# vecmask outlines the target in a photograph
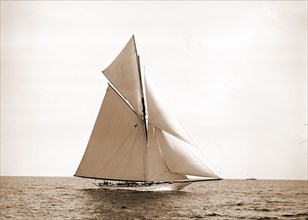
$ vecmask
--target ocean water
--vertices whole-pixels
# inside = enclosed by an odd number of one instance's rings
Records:
[[[259,180],[254,181],[240,180],[227,180],[195,183],[177,192],[155,192],[117,191],[103,190],[95,187],[92,180],[71,177],[1,177],[1,207],[0,219],[169,219],[293,219],[308,219],[308,181]]]

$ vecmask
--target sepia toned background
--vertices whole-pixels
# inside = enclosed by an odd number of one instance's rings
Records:
[[[60,176],[72,176],[75,172],[85,149],[107,86],[107,82],[101,71],[108,66],[134,33],[137,47],[146,71],[177,118],[206,156],[210,167],[222,178],[243,178],[252,177],[270,179],[307,179],[307,103],[307,1],[267,1],[249,2],[244,1],[212,2],[208,1],[184,2],[120,2],[94,1],[90,2],[76,1],[57,2],[39,1],[1,1],[1,175]]]

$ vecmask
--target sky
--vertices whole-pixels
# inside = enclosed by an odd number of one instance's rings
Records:
[[[100,1],[1,1],[1,175],[28,176],[73,176],[83,155],[107,87],[107,81],[101,71],[107,67],[121,50],[134,33],[136,40],[137,48],[146,72],[152,79],[162,98],[206,157],[209,167],[223,179],[255,177],[261,179],[307,179],[307,13],[307,1],[161,1],[154,2]]]

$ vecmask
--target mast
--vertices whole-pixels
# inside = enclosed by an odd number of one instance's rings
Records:
[[[143,81],[141,72],[140,67],[140,58],[138,54],[137,53],[138,67],[139,74],[140,80],[141,94],[141,98],[142,114],[142,121],[144,125],[145,137],[146,144],[148,141],[148,132],[146,120],[147,113],[146,112],[145,101],[144,96],[143,83],[142,83]]]
[[[144,177],[146,181],[147,179],[147,153],[148,135],[148,131],[146,119],[146,109],[144,95],[144,91],[143,78],[141,73],[140,62],[140,58],[138,54],[135,39],[133,35],[135,47],[137,59],[138,69],[140,86],[141,102],[141,107],[142,113],[141,118],[142,116],[142,122],[144,127],[145,139],[145,151],[143,156],[144,166]]]

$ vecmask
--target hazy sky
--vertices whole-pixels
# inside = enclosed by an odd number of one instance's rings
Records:
[[[146,69],[163,98],[185,129],[205,154],[212,169],[222,178],[245,178],[249,176],[274,179],[307,179],[307,124],[307,15],[307,1],[276,1],[252,2],[248,1],[190,2],[116,2],[94,1],[90,2],[74,1],[1,1],[1,175],[23,175],[72,176],[77,168],[85,149],[106,89],[107,81],[100,71],[108,66],[134,33],[136,38],[138,51]]]

